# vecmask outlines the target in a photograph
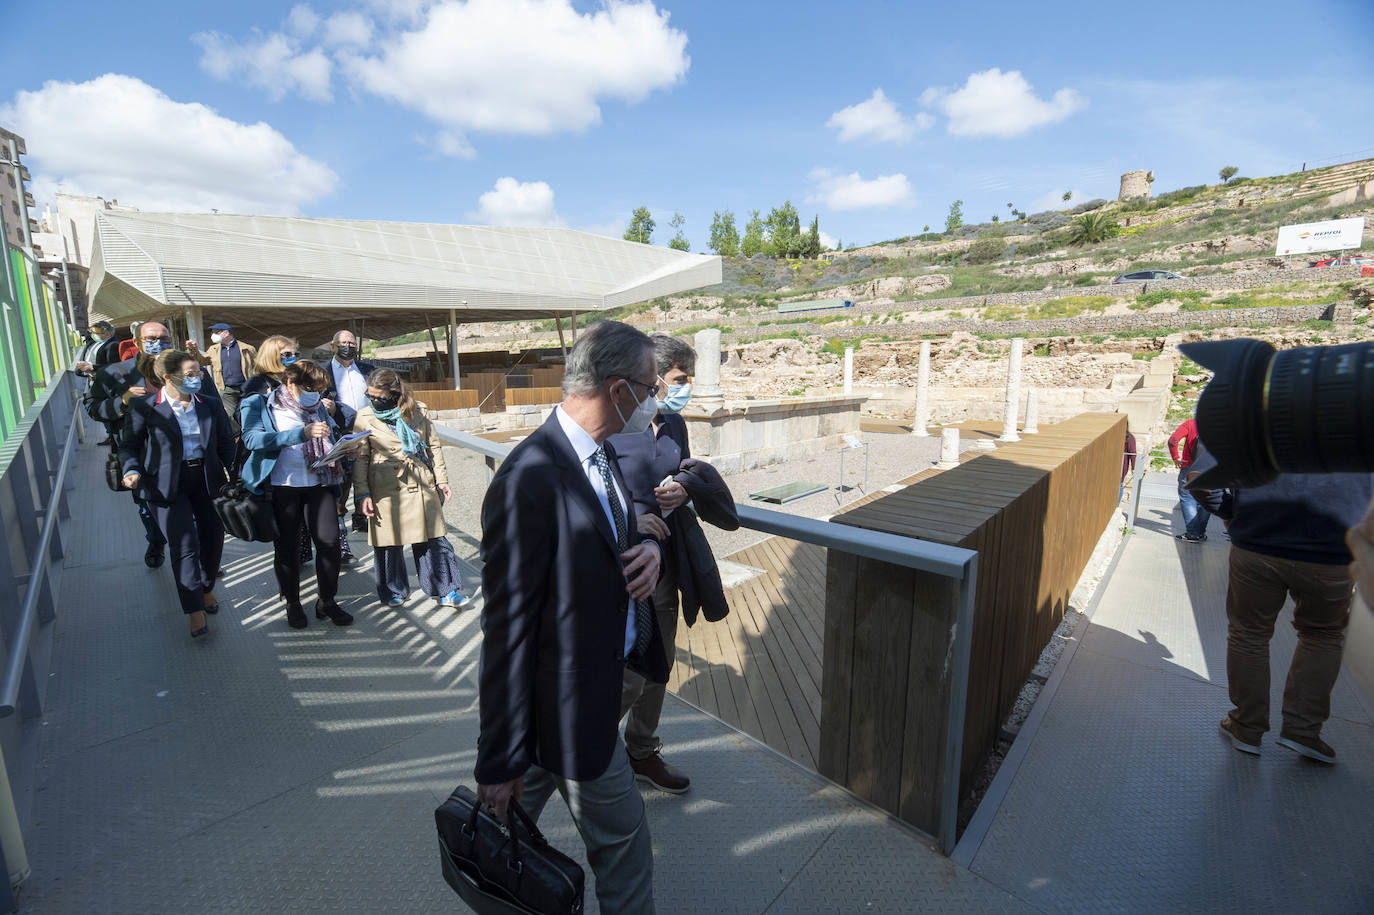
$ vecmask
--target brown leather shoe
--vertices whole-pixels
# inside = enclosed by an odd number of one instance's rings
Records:
[[[655,753],[644,760],[637,760],[631,757],[630,761],[636,780],[645,782],[663,791],[676,794],[686,793],[690,786],[690,778],[679,770],[665,763],[659,753]]]

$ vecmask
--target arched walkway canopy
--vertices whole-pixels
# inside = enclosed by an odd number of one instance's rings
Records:
[[[91,320],[104,318],[118,324],[183,314],[192,333],[221,320],[264,336],[279,332],[313,343],[356,320],[367,338],[376,339],[448,324],[544,318],[585,314],[721,282],[721,258],[609,238],[565,228],[515,228],[215,214],[97,213],[89,284]]]

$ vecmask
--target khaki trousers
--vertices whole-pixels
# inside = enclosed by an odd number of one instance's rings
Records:
[[[1270,676],[1270,644],[1277,617],[1290,593],[1296,604],[1293,623],[1299,640],[1288,673],[1282,705],[1282,735],[1304,738],[1317,738],[1330,713],[1330,695],[1340,671],[1346,629],[1349,623],[1353,584],[1347,566],[1280,559],[1232,546],[1229,559],[1227,669],[1230,699],[1234,706],[1230,715],[1242,737],[1257,741],[1269,728]]]
[[[626,717],[625,740],[629,756],[635,760],[644,760],[660,751],[662,744],[656,733],[666,692],[666,684],[653,683],[626,667],[622,687],[621,718]],[[670,670],[675,656],[675,638],[679,613],[679,596],[676,577],[671,570],[666,570],[652,594],[652,598],[663,644],[667,653]]]

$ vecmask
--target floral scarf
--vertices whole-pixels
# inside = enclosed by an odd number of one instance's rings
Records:
[[[318,469],[314,468],[314,463],[325,455],[331,446],[330,438],[326,436],[321,438],[305,438],[303,445],[304,455],[307,465],[317,477],[321,485],[337,485],[343,481],[343,471],[337,462]],[[303,407],[291,393],[287,384],[280,384],[270,396],[274,404],[297,415],[305,425],[315,422],[327,422],[318,406],[311,408]]]

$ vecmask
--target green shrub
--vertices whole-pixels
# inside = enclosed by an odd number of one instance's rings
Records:
[[[1017,256],[1032,256],[1043,253],[1049,249],[1049,244],[1045,240],[1039,239],[1034,239],[1017,245],[1014,252]]]
[[[1120,233],[1120,225],[1105,212],[1087,212],[1071,221],[1069,225],[1068,244],[1075,245],[1097,244]]]
[[[1007,246],[1005,240],[999,237],[984,237],[974,242],[967,252],[967,259],[970,264],[988,264],[998,259],[1005,253]]]

